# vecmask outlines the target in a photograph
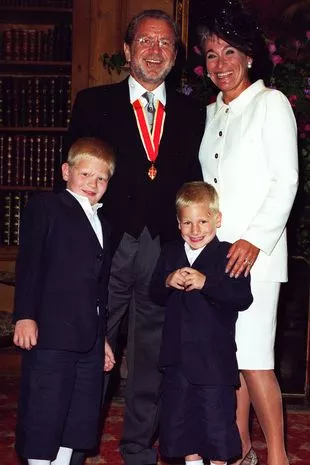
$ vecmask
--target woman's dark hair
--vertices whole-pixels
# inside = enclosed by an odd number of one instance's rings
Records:
[[[148,18],[155,19],[163,20],[169,23],[174,34],[175,46],[177,48],[179,41],[179,34],[177,25],[170,16],[161,10],[153,9],[148,9],[150,10],[145,10],[140,13],[132,18],[127,28],[124,40],[128,45],[131,45],[135,38],[136,32],[139,25],[141,21]]]
[[[205,15],[201,20],[201,24],[198,29],[198,33],[201,39],[201,46],[207,38],[214,35],[220,38],[232,46],[253,59],[252,68],[248,70],[251,83],[262,78],[267,86],[270,81],[273,65],[265,39],[255,16],[251,12],[244,10],[237,0],[226,0],[218,10],[211,16]]]

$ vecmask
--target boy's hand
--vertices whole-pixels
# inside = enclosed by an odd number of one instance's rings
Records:
[[[182,290],[185,288],[185,278],[187,273],[183,272],[184,268],[183,269],[179,269],[169,274],[166,280],[166,287],[171,287]]]
[[[38,338],[38,329],[37,324],[34,320],[30,319],[21,319],[23,320],[18,320],[15,326],[13,341],[15,345],[23,349],[29,350],[37,344]]]
[[[111,371],[115,364],[115,360],[113,352],[107,340],[105,340],[105,354],[104,367],[104,371]]]
[[[190,291],[195,289],[199,290],[202,289],[206,281],[206,276],[197,270],[194,269],[189,267],[185,267],[180,270],[182,274],[184,277],[184,287],[185,291]]]

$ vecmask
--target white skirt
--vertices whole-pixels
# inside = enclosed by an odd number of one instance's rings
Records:
[[[276,282],[256,282],[252,281],[251,287],[253,298],[253,303],[247,310],[240,312],[237,320],[236,327],[237,360],[239,369],[264,370],[274,369],[274,347],[277,317],[277,309],[280,287],[280,283]]]

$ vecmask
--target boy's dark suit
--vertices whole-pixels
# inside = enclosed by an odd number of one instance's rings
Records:
[[[226,256],[231,245],[226,242],[221,242],[215,237],[203,250],[191,266],[206,276],[206,282],[202,289],[187,292],[165,287],[166,277],[175,270],[189,265],[184,248],[184,243],[180,240],[167,245],[163,248],[162,253],[155,270],[151,286],[151,294],[156,301],[166,306],[166,313],[160,357],[160,367],[180,364],[185,375],[191,383],[210,385],[232,385],[237,386],[239,382],[238,369],[236,360],[235,325],[239,311],[246,310],[252,302],[249,277],[231,278],[224,271],[228,260]]]
[[[225,242],[221,242],[215,237],[202,251],[191,266],[206,276],[206,282],[201,290],[186,291],[166,287],[165,282],[168,275],[180,268],[190,266],[184,248],[184,241],[176,241],[164,247],[154,273],[151,285],[151,294],[156,302],[166,305],[166,313],[160,357],[160,365],[165,371],[162,394],[162,408],[160,412],[160,432],[159,441],[161,454],[170,457],[183,457],[189,454],[197,453],[204,457],[222,460],[238,456],[241,452],[240,440],[235,421],[235,404],[234,387],[239,384],[238,368],[236,359],[235,324],[239,311],[247,309],[252,301],[249,277],[231,278],[224,271],[228,261],[226,257],[231,244]]]
[[[23,351],[23,356],[16,439],[16,449],[19,456],[55,459],[61,439],[66,447],[91,449],[96,445],[102,385],[106,306],[108,281],[110,265],[110,225],[103,219],[99,208],[97,212],[102,225],[103,248],[99,242],[90,222],[79,202],[69,192],[65,191],[58,194],[48,193],[35,195],[27,205],[21,225],[20,248],[16,266],[16,287],[14,321],[29,319],[35,320],[38,327],[38,344],[29,351]]]
[[[157,460],[157,449],[152,447],[157,434],[157,409],[158,391],[161,377],[158,368],[158,360],[163,318],[163,310],[151,302],[147,293],[149,282],[160,251],[159,240],[161,244],[176,238],[178,233],[175,211],[175,194],[184,182],[202,178],[198,157],[199,147],[205,125],[205,111],[189,98],[166,86],[165,122],[156,163],[157,175],[153,181],[147,176],[150,165],[139,132],[130,98],[128,78],[121,83],[85,89],[78,94],[73,107],[72,119],[66,140],[67,147],[77,138],[83,136],[93,136],[101,138],[111,144],[116,154],[116,169],[103,200],[104,215],[113,227],[113,247],[116,252],[112,261],[111,276],[109,288],[109,305],[108,338],[113,346],[118,334],[120,323],[125,314],[129,315],[127,347],[126,355],[129,369],[127,378],[124,428],[121,443],[121,452],[127,465],[155,464]],[[128,239],[139,244],[138,259],[132,246],[123,247],[124,242]],[[140,254],[140,245],[144,240],[151,247]],[[129,257],[134,257],[134,262],[124,271],[124,263],[129,262]],[[80,459],[71,464],[81,464]],[[135,264],[141,268],[134,269]]]
[[[98,307],[100,318],[105,318],[107,299],[107,286],[110,262],[109,240],[111,229],[98,208],[98,215],[101,221],[103,233],[103,248],[102,248],[84,211],[76,199],[69,192],[65,191],[58,194],[49,193],[36,195],[29,201],[24,218],[21,224],[21,245],[16,267],[16,287],[14,321],[27,318],[37,321],[39,328],[38,348],[56,349],[85,352],[91,348],[96,340],[98,329]]]

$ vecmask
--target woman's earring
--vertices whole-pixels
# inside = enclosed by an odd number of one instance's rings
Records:
[[[207,77],[210,78],[210,74],[208,73],[207,72]]]
[[[252,68],[252,62],[248,62],[247,66],[249,70],[250,69]]]

